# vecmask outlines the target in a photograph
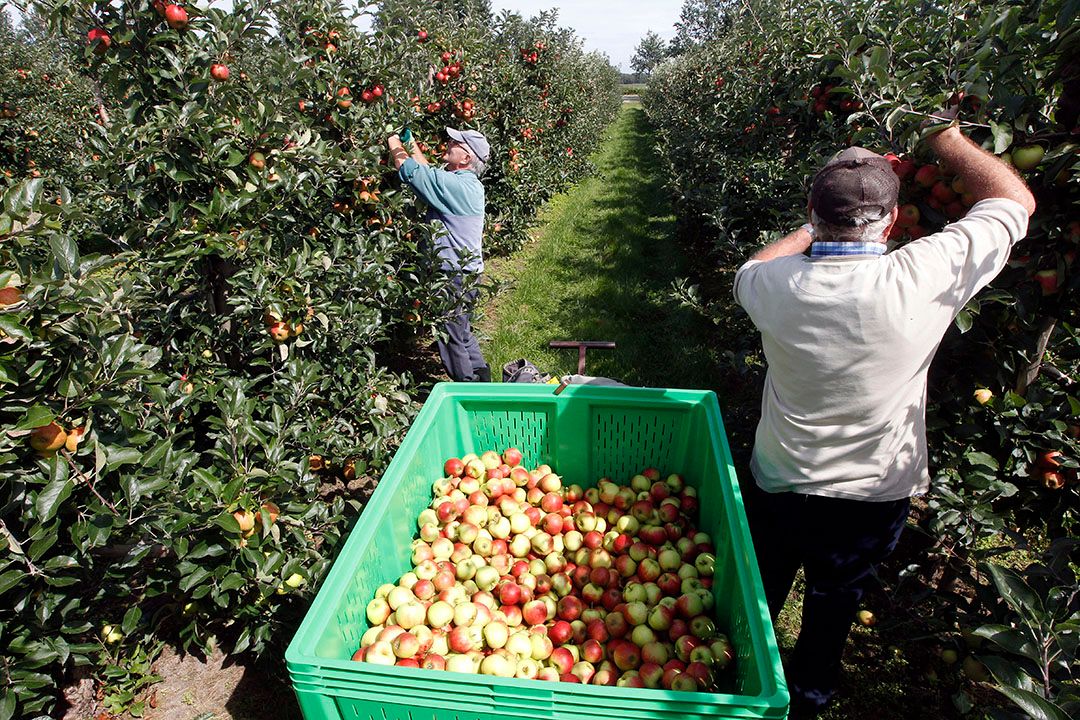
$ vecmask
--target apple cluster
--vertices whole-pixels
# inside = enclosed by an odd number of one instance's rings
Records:
[[[1055,450],[1048,450],[1039,454],[1037,461],[1031,470],[1032,476],[1039,480],[1047,490],[1062,490],[1068,482],[1074,483],[1078,481],[1078,474],[1076,469],[1062,466],[1067,459],[1062,452]],[[1074,434],[1074,430],[1070,426],[1069,433]]]
[[[280,344],[285,342],[291,338],[299,337],[304,331],[304,325],[301,321],[290,322],[283,319],[274,312],[269,310],[264,313],[264,321],[267,332],[275,344]],[[307,318],[310,319],[311,313]]]
[[[566,486],[547,464],[526,470],[519,450],[510,448],[501,455],[493,451],[446,460],[443,476],[433,482],[433,501],[418,517],[419,536],[412,544],[412,568],[395,584],[383,584],[365,609],[370,625],[352,659],[365,662],[530,679],[689,691],[711,691],[734,658],[732,646],[710,617],[714,604],[712,589],[715,560],[713,540],[695,527],[698,508],[697,490],[676,473],[661,479],[661,472],[650,467],[621,485],[605,477],[587,491],[576,485]]]

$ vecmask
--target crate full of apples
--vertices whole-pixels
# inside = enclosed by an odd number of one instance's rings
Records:
[[[697,527],[698,495],[679,475],[648,468],[621,483],[604,477],[589,489],[567,484],[546,464],[531,470],[522,465],[522,453],[513,448],[447,459],[441,476],[433,480],[431,504],[415,518],[419,534],[412,544],[411,571],[379,587],[365,608],[369,626],[352,660],[368,663],[550,681],[716,693],[733,666],[733,646],[713,621],[714,539]]]

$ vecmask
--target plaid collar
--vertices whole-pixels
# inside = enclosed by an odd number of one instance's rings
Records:
[[[833,256],[868,255],[883,255],[887,249],[885,244],[874,242],[840,242],[818,241],[811,244],[811,258],[817,258]]]

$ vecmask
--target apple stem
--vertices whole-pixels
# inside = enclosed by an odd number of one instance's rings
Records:
[[[1035,354],[1031,362],[1021,369],[1018,375],[1016,392],[1019,396],[1024,396],[1029,385],[1034,381],[1042,367],[1048,343],[1057,323],[1057,319],[1048,315],[1042,322],[1040,327]]]
[[[65,450],[60,451],[67,461],[72,470],[84,481],[93,493],[105,506],[109,508],[112,513],[119,518],[120,514],[112,503],[102,496],[96,489],[92,481],[71,459],[70,454]]]

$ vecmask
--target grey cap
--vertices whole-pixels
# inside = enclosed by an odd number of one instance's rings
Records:
[[[827,223],[844,226],[857,226],[883,218],[897,205],[900,181],[888,161],[883,156],[861,147],[850,147],[834,156],[817,174],[813,179],[810,198],[815,212]]]
[[[478,160],[483,163],[487,162],[490,156],[490,146],[488,141],[482,133],[474,130],[467,130],[461,131],[447,126],[446,131],[449,137],[454,140],[466,144]]]

